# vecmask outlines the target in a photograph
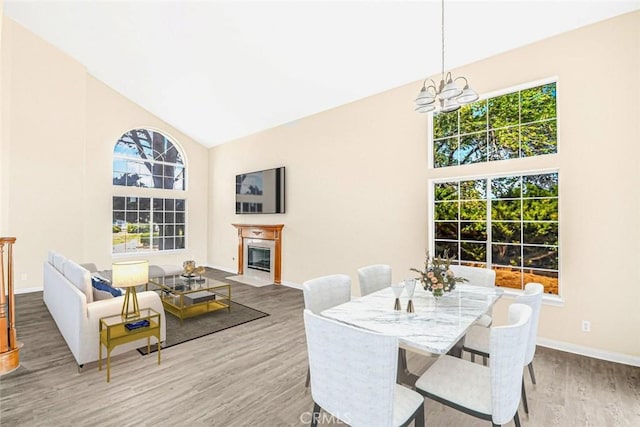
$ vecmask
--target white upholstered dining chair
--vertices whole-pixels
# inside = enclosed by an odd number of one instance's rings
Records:
[[[535,355],[539,317],[544,289],[543,285],[538,283],[529,283],[525,285],[524,293],[516,298],[516,303],[525,304],[529,306],[532,310],[532,314],[531,325],[528,337],[527,350],[523,366],[527,366],[531,377],[532,383],[536,384],[535,376],[533,366],[533,359]],[[485,358],[489,357],[493,358],[490,352],[490,335],[487,328],[473,326],[469,331],[465,337],[463,351],[465,351],[482,356]],[[522,400],[526,414],[529,412],[523,375],[522,382]]]
[[[385,427],[408,426],[414,419],[416,427],[424,427],[424,398],[418,393],[406,387],[396,384],[398,348],[398,337],[385,335],[354,327],[314,314],[309,310],[304,310],[304,317],[311,377],[311,392],[314,404],[311,426],[316,426],[321,410],[353,427]]]
[[[313,312],[314,314],[318,314],[325,310],[350,301],[351,297],[351,280],[349,276],[342,274],[337,274],[320,277],[303,282],[303,293],[305,308]],[[305,387],[308,387],[310,382],[310,371],[308,368]]]
[[[358,274],[361,297],[380,290],[390,286],[392,281],[392,270],[390,266],[385,264],[377,264],[359,268]]]
[[[496,273],[493,269],[458,265],[451,265],[450,268],[455,277],[461,277],[467,279],[467,283],[471,285],[490,287],[495,287]],[[487,327],[491,326],[492,322],[491,309],[489,313],[482,315],[476,323],[477,325]]]
[[[512,304],[509,308],[509,325],[490,328],[490,349],[492,354],[490,367],[447,355],[440,357],[415,383],[416,390],[428,398],[479,418],[492,421],[493,425],[502,425],[513,419],[517,427],[521,427],[517,410],[520,402],[520,390],[522,371],[526,351],[532,311],[529,306],[522,304]]]

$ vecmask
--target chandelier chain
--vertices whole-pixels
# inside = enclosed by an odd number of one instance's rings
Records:
[[[477,101],[479,98],[478,94],[470,87],[467,79],[462,76],[454,77],[451,72],[445,73],[446,68],[445,59],[445,9],[444,0],[441,0],[441,58],[442,72],[440,81],[438,84],[428,77],[423,81],[422,87],[418,95],[415,100],[416,106],[415,111],[419,113],[426,113],[434,111],[447,113],[456,111],[464,105]],[[464,81],[462,89],[455,83],[459,80]],[[429,86],[426,82],[430,82]]]

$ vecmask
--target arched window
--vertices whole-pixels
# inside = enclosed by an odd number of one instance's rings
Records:
[[[147,129],[133,129],[120,137],[115,146],[113,157],[113,186],[138,187],[134,189],[122,189],[114,193],[112,203],[112,253],[133,253],[184,249],[186,245],[186,198],[169,198],[166,192],[162,193],[163,197],[157,197],[155,189],[172,190],[180,197],[186,186],[184,157],[177,145],[161,133]]]
[[[134,129],[122,135],[116,144],[114,151],[113,166],[113,185],[164,189],[185,190],[185,168],[182,153],[166,136],[158,132],[146,129]]]

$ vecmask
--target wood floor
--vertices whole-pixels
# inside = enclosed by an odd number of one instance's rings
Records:
[[[282,286],[256,287],[233,283],[233,300],[271,314],[268,317],[163,350],[161,366],[157,366],[155,356],[142,356],[135,350],[116,357],[112,360],[111,382],[107,385],[105,373],[97,371],[97,363],[87,364],[80,373],[72,356],[42,301],[42,292],[16,295],[17,332],[24,345],[21,355],[22,367],[0,379],[0,425],[5,426],[261,426],[285,427],[306,425],[312,405],[310,393],[304,386],[306,371],[306,348],[302,318],[303,301],[301,291]],[[538,347],[534,363],[538,384],[534,387],[526,376],[530,415],[520,414],[523,426],[640,426],[640,369]],[[428,426],[485,426],[489,424],[430,401],[426,401],[426,422]],[[411,357],[409,363],[412,370],[420,372],[431,362],[425,357]],[[214,272],[219,278],[228,274]]]

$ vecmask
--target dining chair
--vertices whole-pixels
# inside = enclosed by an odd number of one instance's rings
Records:
[[[490,332],[490,348],[492,356],[492,362],[489,367],[447,355],[440,357],[415,383],[416,390],[428,398],[481,419],[492,421],[494,426],[504,424],[513,419],[516,427],[520,427],[518,408],[520,401],[520,389],[522,373],[522,366],[526,354],[532,311],[530,307],[524,304],[515,303],[509,306],[508,315],[508,325],[489,328]]]
[[[424,427],[424,399],[419,393],[396,383],[398,347],[398,338],[358,328],[314,314],[305,308],[304,319],[308,350],[309,364],[311,371],[311,392],[314,403],[311,426],[316,426],[322,409],[335,421],[339,420],[353,427],[386,427],[407,426],[415,419],[415,427]]]
[[[349,276],[342,274],[334,274],[313,279],[303,282],[303,295],[305,307],[315,314],[319,314],[325,310],[347,302],[351,300],[351,280]],[[305,387],[308,387],[310,382],[310,369],[308,369],[305,383]]]
[[[537,334],[539,317],[544,289],[543,285],[538,283],[529,283],[525,285],[524,294],[517,296],[515,302],[528,305],[532,310],[532,314],[531,325],[528,338],[526,357],[523,366],[527,366],[531,377],[532,383],[536,385],[536,382],[533,365],[533,360],[535,355]],[[463,348],[464,351],[483,356],[483,358],[492,357],[490,350],[490,337],[487,328],[473,326],[469,331],[465,337]],[[529,413],[523,375],[522,382],[522,398],[525,412]]]
[[[457,265],[451,265],[450,268],[456,277],[461,277],[467,279],[467,283],[472,285],[490,287],[495,286],[496,274],[495,270],[485,268]],[[476,322],[477,325],[486,327],[490,327],[492,323],[492,319],[491,310],[486,314],[482,315]]]
[[[357,270],[358,272],[360,291],[361,296],[367,295],[385,288],[391,285],[392,279],[392,270],[390,266],[385,264],[377,264],[364,267]]]

